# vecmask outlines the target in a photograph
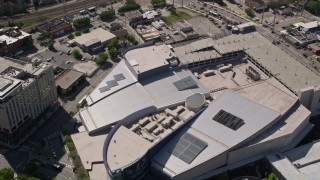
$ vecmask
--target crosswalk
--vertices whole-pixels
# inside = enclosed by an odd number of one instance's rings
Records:
[[[25,145],[22,146],[17,150],[21,152],[29,151],[29,153],[32,149],[32,148]]]
[[[58,130],[57,132],[55,132],[49,135],[46,139],[49,140],[53,139],[59,136],[60,136],[60,134]]]
[[[71,165],[61,162],[58,163],[65,165],[64,166],[69,168],[72,169],[73,167]]]

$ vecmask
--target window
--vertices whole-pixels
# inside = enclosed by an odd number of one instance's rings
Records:
[[[223,110],[220,110],[213,118],[213,120],[231,129],[235,131],[241,127],[241,126],[245,124],[243,120],[240,118],[231,114]]]
[[[207,143],[200,139],[196,137],[189,133],[185,133],[180,139],[170,151],[170,153],[183,161],[189,164],[207,147]]]

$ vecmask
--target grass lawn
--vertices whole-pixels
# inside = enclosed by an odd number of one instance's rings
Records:
[[[162,16],[162,20],[166,22],[167,24],[172,25],[174,22],[182,20],[191,18],[192,17],[188,14],[184,12],[178,11],[177,10],[176,14],[173,14],[169,16]]]

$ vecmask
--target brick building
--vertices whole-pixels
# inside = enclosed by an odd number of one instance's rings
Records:
[[[51,37],[54,38],[64,35],[73,31],[73,29],[72,25],[62,20],[58,19],[54,19],[54,20],[41,24],[35,28],[40,32],[49,32],[51,33]]]

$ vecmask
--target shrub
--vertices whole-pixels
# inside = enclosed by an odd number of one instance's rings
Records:
[[[96,64],[99,65],[101,65],[105,63],[105,62],[108,58],[108,54],[107,54],[103,52],[101,54],[100,52],[98,59],[96,60]]]
[[[245,9],[246,14],[250,17],[252,18],[256,16],[255,15],[252,9],[250,8],[246,8],[248,9]]]
[[[77,31],[73,34],[76,36],[80,36],[81,34],[81,32],[79,31]]]
[[[115,48],[110,48],[112,49],[108,49],[108,52],[109,54],[112,59],[116,57],[117,53],[117,49]]]
[[[70,34],[66,37],[69,39],[74,39],[74,35],[72,34]]]
[[[49,43],[48,45],[48,49],[52,51],[55,50],[54,44],[53,43]]]

